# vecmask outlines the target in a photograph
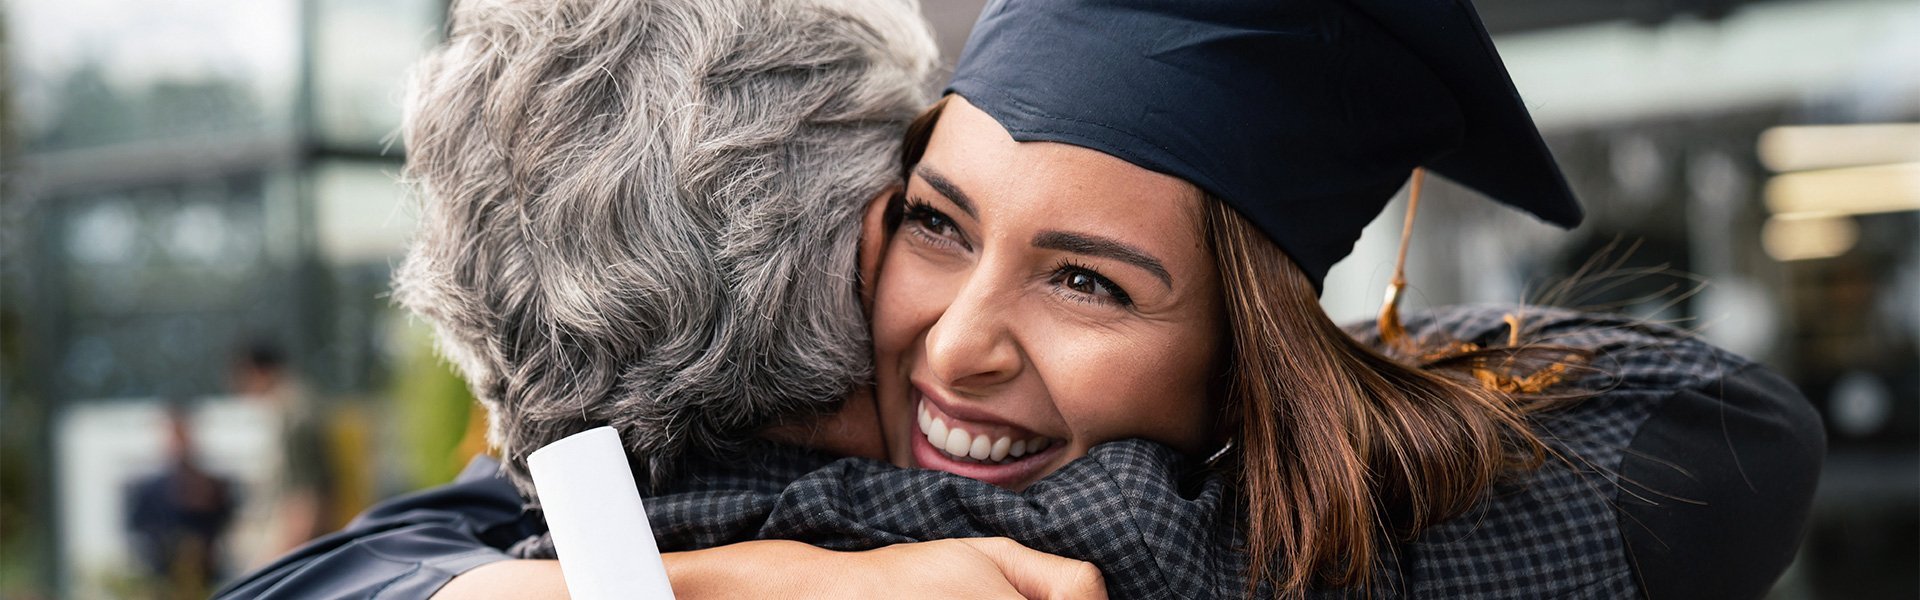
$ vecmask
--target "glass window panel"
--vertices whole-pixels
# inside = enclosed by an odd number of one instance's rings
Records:
[[[418,57],[440,40],[441,3],[423,0],[314,0],[316,12],[314,60],[313,123],[316,134],[324,144],[378,150],[399,130],[405,75]]]

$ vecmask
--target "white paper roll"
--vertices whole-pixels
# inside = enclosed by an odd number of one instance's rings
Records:
[[[673,599],[673,593],[622,444],[614,428],[600,427],[564,438],[532,453],[527,460],[570,596],[576,600]]]

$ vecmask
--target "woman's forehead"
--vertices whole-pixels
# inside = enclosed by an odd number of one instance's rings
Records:
[[[1133,215],[1158,219],[1163,228],[1174,217],[1193,224],[1196,234],[1203,194],[1191,182],[1139,167],[1113,156],[1080,146],[1051,142],[1017,142],[991,116],[952,96],[936,125],[916,173],[934,172],[977,204],[1016,208],[1023,212],[1079,214],[1088,217]]]

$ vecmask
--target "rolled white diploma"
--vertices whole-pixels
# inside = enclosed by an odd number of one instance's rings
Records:
[[[617,431],[610,427],[600,427],[564,438],[533,452],[527,460],[570,597],[580,600],[674,599],[668,576]]]

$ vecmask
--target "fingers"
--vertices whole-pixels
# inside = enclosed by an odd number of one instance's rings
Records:
[[[1093,564],[1036,551],[1006,538],[965,538],[958,540],[984,555],[998,567],[1007,580],[1021,595],[1030,600],[1103,600],[1107,598],[1102,574]]]

